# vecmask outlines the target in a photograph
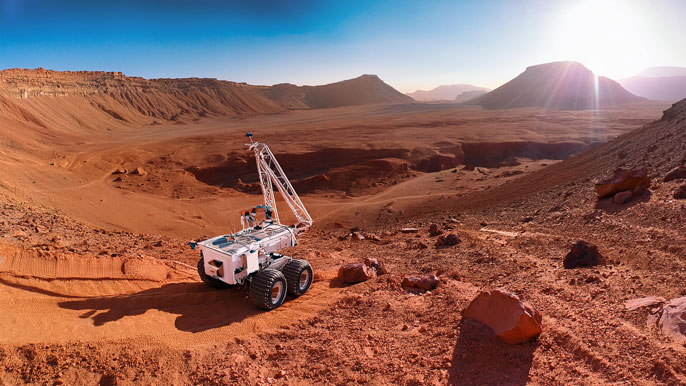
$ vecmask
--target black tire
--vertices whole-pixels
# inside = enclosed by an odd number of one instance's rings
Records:
[[[201,280],[207,285],[213,288],[221,289],[225,289],[230,287],[230,285],[218,279],[209,276],[205,273],[204,266],[204,259],[205,258],[201,257],[197,265],[197,270]]]
[[[282,271],[287,281],[288,291],[292,296],[297,297],[303,295],[311,286],[313,279],[313,271],[311,266],[307,260],[294,259],[285,265]]]
[[[255,274],[251,281],[249,291],[249,299],[258,307],[265,310],[272,310],[282,305],[287,295],[287,282],[282,272],[272,269],[266,269]]]

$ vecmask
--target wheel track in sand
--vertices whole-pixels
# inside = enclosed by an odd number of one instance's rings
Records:
[[[243,289],[215,290],[203,285],[186,266],[152,259],[134,259],[133,269],[125,270],[127,259],[97,258],[76,256],[59,259],[30,256],[28,252],[4,246],[0,254],[4,258],[0,268],[0,316],[0,343],[18,345],[34,343],[47,344],[61,344],[71,342],[109,341],[114,342],[129,341],[133,343],[155,342],[165,345],[185,348],[226,342],[227,337],[240,337],[274,330],[315,314],[335,300],[340,289],[332,287],[327,280],[315,282],[308,293],[297,299],[288,298],[282,307],[270,312],[258,311],[247,299],[247,291]],[[145,275],[150,264],[164,267],[166,274]]]

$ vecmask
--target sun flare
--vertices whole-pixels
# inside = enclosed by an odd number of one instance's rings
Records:
[[[650,32],[648,19],[641,14],[640,4],[633,1],[600,1],[586,0],[562,10],[553,27],[551,47],[554,53],[562,58],[579,61],[600,75],[620,78],[632,75],[647,66],[647,52],[650,48],[647,43]]]

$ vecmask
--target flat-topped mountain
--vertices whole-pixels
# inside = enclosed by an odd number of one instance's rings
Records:
[[[490,109],[495,109],[525,107],[541,107],[553,109],[574,110],[603,108],[638,101],[644,99],[630,93],[614,80],[596,75],[580,63],[576,62],[565,61],[542,64],[528,67],[524,72],[512,80],[487,94],[469,102]]]

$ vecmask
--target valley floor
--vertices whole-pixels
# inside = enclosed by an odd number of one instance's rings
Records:
[[[77,150],[67,143],[56,145],[50,159],[41,152],[12,152],[6,147],[0,171],[0,384],[120,385],[125,384],[288,384],[514,385],[686,384],[686,347],[647,323],[650,308],[626,311],[624,301],[653,294],[668,299],[686,296],[686,211],[682,203],[670,197],[679,182],[660,182],[665,170],[686,154],[633,153],[623,163],[649,163],[655,180],[648,195],[622,206],[595,200],[592,180],[611,170],[621,149],[599,147],[596,155],[574,157],[562,164],[539,147],[493,159],[474,158],[474,171],[449,162],[423,170],[420,161],[438,155],[456,157],[455,145],[476,140],[490,144],[521,141],[543,144],[570,142],[591,146],[659,118],[657,105],[643,110],[605,112],[602,118],[564,111],[543,118],[540,111],[521,110],[483,114],[476,110],[429,105],[418,112],[392,107],[290,113],[280,117],[258,117],[230,123],[213,121],[128,132],[92,135]],[[260,200],[247,179],[240,184],[228,173],[226,187],[204,183],[186,168],[193,166],[225,174],[241,159],[241,132],[270,125],[259,137],[297,166],[327,161],[332,163],[293,177],[310,190],[304,197],[317,225],[286,253],[312,262],[316,280],[308,293],[271,312],[258,312],[247,299],[247,289],[215,290],[205,287],[195,276],[196,253],[187,247],[187,241],[236,229],[237,212]],[[503,343],[485,327],[461,318],[461,312],[480,290],[505,287],[543,314],[543,334],[535,341],[515,346]],[[409,168],[387,180],[354,178],[356,190],[321,190],[309,177],[348,178],[365,162],[389,158],[408,162]],[[335,278],[339,266],[371,257],[383,261],[391,272],[357,285],[344,286]],[[579,238],[597,245],[607,262],[594,268],[565,270],[561,260]],[[303,160],[297,156],[333,148],[373,150],[388,149],[401,151],[360,156],[354,164],[333,163],[330,156]],[[420,295],[409,294],[399,286],[404,275],[436,274],[441,282],[436,290]],[[427,230],[432,222],[461,238],[457,246],[438,248]],[[112,170],[145,168],[145,175],[126,175],[127,183],[115,182]],[[360,241],[345,237],[353,226],[372,236]],[[545,126],[538,133],[512,132],[538,124]],[[399,232],[402,227],[417,227],[416,235]]]

